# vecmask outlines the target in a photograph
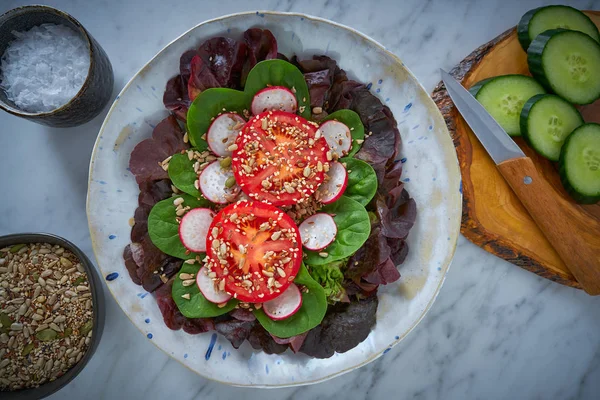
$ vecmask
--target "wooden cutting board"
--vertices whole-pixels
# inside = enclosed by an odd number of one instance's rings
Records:
[[[455,145],[462,174],[463,208],[461,231],[466,238],[487,251],[521,267],[553,281],[576,288],[580,286],[498,171],[492,160],[458,112],[448,95],[442,82],[434,90],[432,96],[444,116]],[[520,46],[514,27],[474,51],[452,70],[451,74],[467,88],[482,79],[505,74],[529,74],[526,54]],[[590,223],[590,229],[596,229],[600,238],[600,204],[581,206],[572,201],[562,187],[555,164],[535,154],[520,137],[515,140],[521,148],[534,162],[539,172],[551,183],[557,195],[569,200],[581,219]],[[600,100],[593,104],[580,108],[585,120],[589,122],[600,122]],[[600,27],[600,11],[586,11],[587,15]]]

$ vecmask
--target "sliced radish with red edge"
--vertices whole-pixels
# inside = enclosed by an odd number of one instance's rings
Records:
[[[293,282],[286,290],[277,297],[267,302],[263,303],[263,309],[266,315],[273,320],[283,320],[293,315],[301,308],[302,302],[302,297],[300,289]]]
[[[335,239],[337,232],[337,226],[332,216],[325,213],[317,213],[308,218],[301,223],[299,227],[302,242],[305,248],[316,251],[323,249],[330,245]]]
[[[246,122],[240,115],[233,113],[224,113],[215,118],[211,124],[206,135],[206,139],[211,151],[219,156],[226,157],[231,155],[233,152],[227,149],[233,144],[241,128]]]
[[[339,121],[329,120],[320,125],[319,129],[326,140],[331,150],[332,154],[337,154],[338,157],[342,157],[350,151],[352,144],[352,139],[349,127]]]
[[[348,174],[346,169],[342,163],[336,161],[331,163],[324,182],[317,190],[316,195],[317,199],[324,204],[328,204],[336,201],[343,195],[348,183]]]
[[[215,215],[213,211],[207,208],[197,208],[191,210],[185,214],[180,223],[179,228],[179,237],[185,248],[193,252],[206,252],[206,238],[208,234],[209,228]]]
[[[219,161],[214,161],[203,169],[199,177],[199,183],[200,189],[205,198],[214,203],[221,204],[225,204],[233,201],[239,192],[240,188],[236,183],[231,188],[226,187],[226,183],[230,177],[234,180],[234,176],[231,168],[224,169],[221,167]]]
[[[297,100],[295,95],[291,90],[286,87],[280,86],[272,86],[263,89],[256,93],[251,104],[251,111],[253,115],[256,115],[266,111],[270,111],[275,110],[295,113],[297,109]]]
[[[213,279],[208,276],[208,270],[206,267],[202,267],[198,272],[196,276],[196,283],[200,291],[205,298],[210,302],[219,304],[226,302],[232,298],[233,296],[224,291],[219,290],[217,285]]]

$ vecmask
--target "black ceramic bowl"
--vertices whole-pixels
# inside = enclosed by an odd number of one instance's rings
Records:
[[[4,236],[0,237],[0,248],[23,243],[49,243],[53,245],[59,245],[71,251],[80,261],[85,270],[88,277],[92,295],[93,309],[93,333],[91,341],[85,354],[82,359],[63,375],[51,382],[46,383],[36,388],[24,389],[10,392],[0,392],[0,398],[3,400],[19,400],[40,399],[49,395],[57,391],[66,385],[78,375],[89,361],[98,347],[103,331],[105,319],[105,307],[102,283],[98,274],[94,266],[85,254],[72,243],[63,238],[54,235],[41,233],[24,233]]]
[[[0,16],[0,57],[3,55],[9,43],[15,38],[11,31],[23,32],[41,24],[48,23],[61,24],[70,28],[79,33],[89,47],[90,67],[85,81],[79,92],[66,104],[54,110],[47,112],[34,113],[23,111],[7,98],[6,93],[0,89],[0,108],[14,115],[45,125],[56,127],[72,127],[85,123],[99,114],[110,99],[113,88],[114,77],[111,64],[105,52],[92,36],[78,21],[68,14],[48,6],[36,5],[14,8]]]

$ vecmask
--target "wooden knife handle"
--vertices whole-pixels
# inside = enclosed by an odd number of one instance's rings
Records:
[[[541,230],[586,292],[591,295],[600,295],[600,238],[592,233],[589,225],[581,223],[581,218],[575,218],[574,214],[578,211],[558,194],[544,178],[539,175],[535,166],[530,158],[524,157],[505,161],[497,165],[499,170]],[[590,224],[598,223],[590,218]]]

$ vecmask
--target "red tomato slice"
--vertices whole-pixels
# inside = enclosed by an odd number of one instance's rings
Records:
[[[294,114],[281,111],[269,111],[255,116],[245,124],[236,140],[237,149],[233,151],[232,167],[236,180],[243,191],[253,199],[267,202],[277,206],[290,205],[302,202],[313,194],[324,179],[324,172],[331,157],[330,150],[324,137],[317,133],[318,125]]]
[[[223,208],[214,218],[207,237],[207,259],[206,264],[216,284],[242,302],[261,303],[273,299],[286,290],[295,278],[301,265],[302,255],[299,229],[290,217],[275,207],[265,203],[250,201],[242,201]]]

